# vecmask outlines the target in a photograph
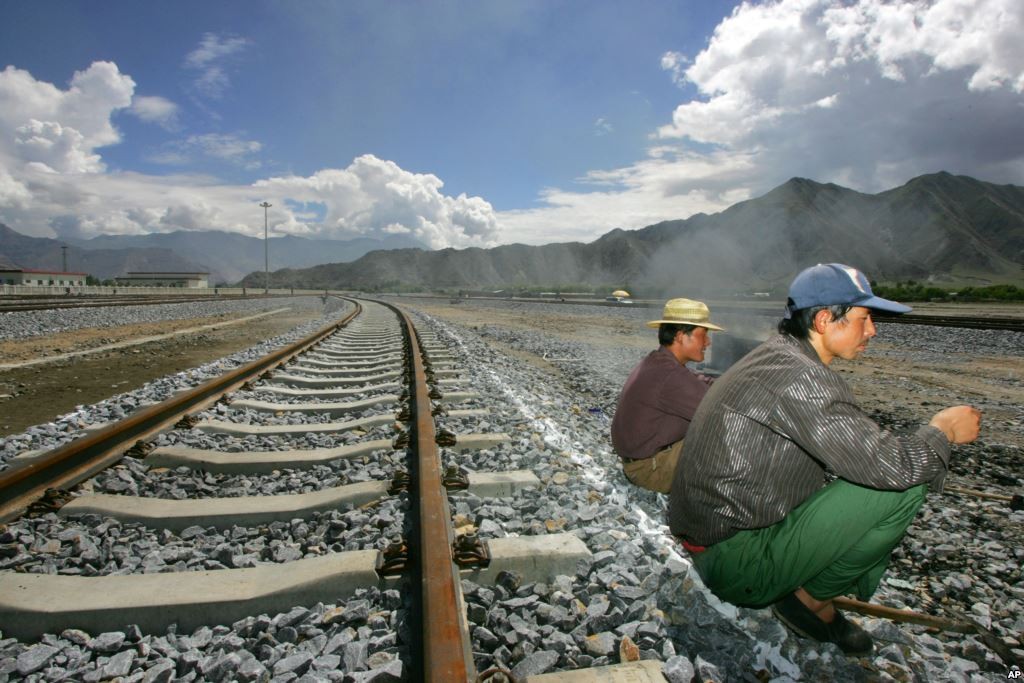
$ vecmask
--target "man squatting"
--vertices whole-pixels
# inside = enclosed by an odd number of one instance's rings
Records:
[[[848,655],[866,654],[874,647],[870,636],[833,607],[832,598],[852,592],[861,600],[868,600],[877,588],[892,551],[921,507],[929,487],[941,487],[948,468],[951,443],[968,443],[978,436],[981,413],[965,404],[941,410],[913,434],[896,434],[878,425],[856,405],[851,389],[829,366],[835,358],[857,359],[877,332],[870,313],[875,310],[905,313],[911,308],[874,295],[863,273],[842,264],[820,264],[802,271],[792,282],[784,318],[778,325],[779,332],[740,360],[715,382],[698,408],[687,435],[686,452],[676,469],[668,507],[671,531],[681,539],[706,585],[724,601],[751,607],[771,605],[776,616],[799,635],[837,644]]]
[[[711,345],[709,331],[723,329],[709,321],[709,310],[704,303],[683,298],[668,300],[664,307],[662,318],[645,324],[649,327],[658,329],[659,348],[647,355],[632,371],[624,385],[611,426],[611,438],[615,452],[620,456],[625,476],[635,485],[661,493],[669,493],[674,472],[688,428],[698,405],[707,391],[712,379],[686,368],[686,362],[702,362],[706,348]]]

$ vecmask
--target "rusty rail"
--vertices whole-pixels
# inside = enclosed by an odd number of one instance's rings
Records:
[[[22,466],[14,465],[0,473],[0,522],[19,516],[32,502],[41,498],[49,488],[69,488],[110,466],[123,456],[123,451],[177,421],[184,413],[204,408],[225,393],[234,389],[272,366],[300,353],[351,321],[363,308],[354,301],[356,309],[345,317],[288,346],[138,412],[109,426],[59,447]]]
[[[420,591],[423,680],[434,683],[455,683],[477,679],[463,604],[458,566],[454,562],[452,546],[454,539],[446,490],[442,483],[442,474],[422,353],[414,327],[407,314],[389,303],[380,302],[395,311],[402,321],[409,344],[413,368],[412,391],[413,426],[416,449],[415,506],[419,523],[417,543],[413,556],[420,573]]]
[[[0,313],[10,313],[66,309],[140,306],[184,303],[199,301],[206,302],[243,301],[257,299],[287,297],[292,295],[265,295],[260,293],[251,295],[209,295],[195,296],[181,295],[177,297],[142,296],[126,295],[122,296],[94,297],[61,296],[49,297],[37,301],[21,300],[14,301],[0,297]]]
[[[875,321],[897,324],[911,324],[991,330],[1024,331],[1024,318],[1001,316],[971,316],[920,314],[889,314],[873,311],[872,316]],[[576,299],[562,300],[538,297],[512,297],[472,296],[452,299],[448,296],[432,295],[416,295],[424,299],[442,299],[461,302],[492,301],[577,306],[597,306],[633,309],[643,309],[662,310],[663,300],[633,300],[631,304],[626,304],[598,299]],[[783,302],[774,307],[758,307],[720,302],[711,302],[716,312],[741,315],[775,318],[781,317]]]

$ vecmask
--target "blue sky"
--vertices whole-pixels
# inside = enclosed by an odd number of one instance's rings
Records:
[[[208,229],[261,233],[263,199],[274,203],[269,215],[274,232],[336,238],[408,234],[435,248],[595,239],[615,226],[630,229],[703,211],[714,213],[799,175],[876,193],[923,173],[946,170],[997,182],[1024,184],[1024,47],[1024,4],[1017,1],[784,0],[760,3],[578,0],[511,2],[18,2],[3,0],[0,71],[0,220],[25,234],[66,236]]]

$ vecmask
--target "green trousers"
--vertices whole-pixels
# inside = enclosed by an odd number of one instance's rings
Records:
[[[694,563],[706,585],[721,599],[737,605],[763,608],[802,586],[814,599],[825,600],[852,592],[861,600],[868,600],[877,587],[889,561],[891,551],[900,541],[925,499],[928,487],[923,484],[904,491],[880,491],[837,480],[822,488],[775,525],[760,529],[743,531],[692,556]]]

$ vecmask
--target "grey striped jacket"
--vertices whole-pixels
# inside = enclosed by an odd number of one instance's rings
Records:
[[[934,426],[922,426],[913,434],[900,435],[882,428],[856,405],[851,389],[841,376],[824,365],[809,342],[778,334],[749,353],[713,384],[695,414],[675,474],[669,504],[669,521],[672,532],[698,545],[717,544],[741,530],[767,527],[777,522],[826,483],[831,475],[867,487],[885,490],[903,490],[924,482],[940,487],[948,467],[950,448],[944,434]]]

